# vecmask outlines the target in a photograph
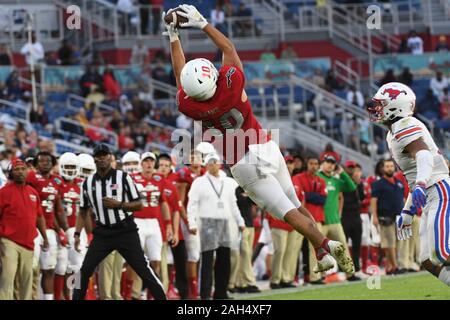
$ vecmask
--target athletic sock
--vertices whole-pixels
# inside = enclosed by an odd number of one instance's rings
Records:
[[[52,294],[43,294],[44,301],[45,300],[54,300],[54,295]]]
[[[315,248],[315,252],[317,260],[319,261],[326,255],[330,253],[330,249],[328,245],[328,244],[330,240],[326,238],[325,238],[322,243],[319,247]]]
[[[443,266],[442,269],[439,274],[439,280],[446,284],[446,285],[450,286],[450,267],[448,266]]]
[[[65,277],[64,276],[55,274],[54,279],[54,300],[61,300],[62,298],[62,293],[64,286],[64,281]]]

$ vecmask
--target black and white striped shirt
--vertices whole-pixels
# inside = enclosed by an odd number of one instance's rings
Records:
[[[120,209],[108,209],[103,207],[102,198],[106,197],[114,199],[121,202],[130,202],[139,200],[140,197],[137,189],[131,177],[126,173],[120,170],[111,169],[105,177],[101,178],[97,173],[89,176],[83,183],[82,188],[82,196],[80,200],[80,208],[85,209],[91,207],[95,215],[95,219],[97,224],[105,226],[111,226],[127,218],[132,215],[132,212],[128,212]]]

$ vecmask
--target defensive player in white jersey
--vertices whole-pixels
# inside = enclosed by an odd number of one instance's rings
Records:
[[[134,151],[127,151],[123,156],[121,160],[122,164],[122,170],[130,174],[134,174],[140,172],[140,161],[141,161],[139,153],[138,153]]]
[[[420,225],[420,261],[423,267],[450,287],[450,243],[449,239],[450,209],[450,184],[449,171],[445,160],[426,127],[423,123],[413,116],[416,98],[414,92],[407,86],[400,83],[393,82],[383,85],[373,97],[374,104],[368,108],[370,119],[386,126],[389,130],[386,138],[390,152],[398,165],[405,175],[411,191],[400,216],[397,220],[397,235],[399,240],[405,240],[412,236],[411,222],[418,208],[424,208]]]

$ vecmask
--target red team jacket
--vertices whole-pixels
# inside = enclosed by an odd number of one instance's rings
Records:
[[[30,171],[27,177],[26,182],[31,186],[38,192],[41,203],[42,209],[46,223],[47,229],[54,229],[55,227],[54,219],[59,210],[61,210],[58,205],[58,201],[60,198],[60,191],[62,184],[62,178],[56,175],[50,175],[50,178],[47,179],[38,173],[34,171]]]
[[[76,223],[76,219],[79,211],[80,197],[80,187],[83,180],[76,178],[72,181],[67,181],[63,179],[63,182],[60,189],[61,193],[61,197],[63,208],[67,218],[68,227],[71,228],[75,227]]]
[[[36,222],[37,216],[42,216],[43,214],[38,192],[32,187],[28,185],[22,186],[9,182],[0,191],[0,238],[6,238],[30,250],[34,250],[34,239],[38,234],[36,228]]]
[[[243,71],[235,66],[223,66],[219,71],[219,76],[217,82],[217,88],[214,96],[206,101],[197,101],[187,96],[180,87],[177,94],[177,103],[180,112],[197,121],[202,121],[203,132],[209,129],[217,129],[223,135],[227,130],[232,130],[241,129],[244,133],[251,129],[255,130],[255,140],[250,143],[249,139],[245,139],[244,148],[238,150],[238,143],[234,142],[234,146],[227,146],[231,150],[227,150],[226,140],[222,138],[220,145],[222,146],[224,162],[232,165],[239,161],[245,154],[248,150],[248,144],[264,143],[268,141],[268,137],[262,130],[261,126],[255,117],[252,111],[249,99],[242,103],[241,97],[245,83],[245,77]],[[215,142],[218,136],[214,138],[205,136],[202,140],[206,141]]]
[[[305,171],[301,173],[294,176],[293,179],[294,185],[296,184],[300,185],[304,193],[314,192],[319,194],[322,196],[327,196],[326,185],[325,181],[320,177],[316,175],[312,175]],[[302,201],[306,209],[310,211],[316,222],[321,222],[322,224],[325,220],[324,211],[324,205],[320,205],[311,203],[306,201]]]

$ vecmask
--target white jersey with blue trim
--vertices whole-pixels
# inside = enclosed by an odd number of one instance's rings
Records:
[[[428,188],[439,181],[449,177],[449,169],[445,159],[433,139],[430,133],[426,127],[421,121],[414,117],[406,117],[392,124],[391,131],[389,131],[386,138],[389,149],[392,156],[404,174],[411,189],[416,184],[417,169],[416,160],[412,158],[409,154],[404,151],[405,147],[412,142],[421,138],[428,147],[433,157],[433,167],[432,174],[429,180],[425,182]]]

